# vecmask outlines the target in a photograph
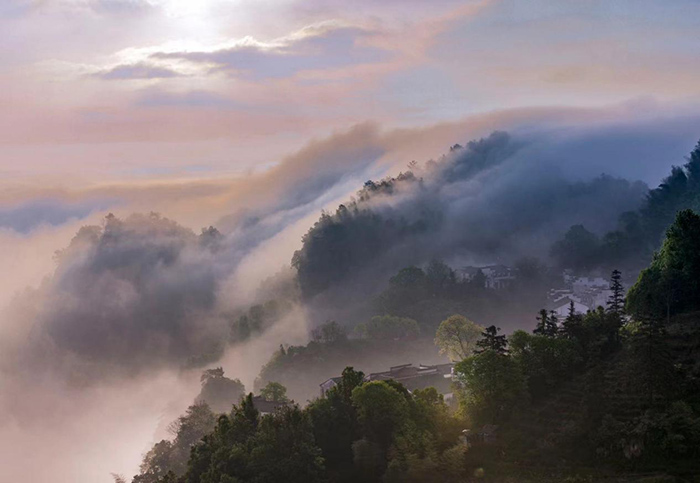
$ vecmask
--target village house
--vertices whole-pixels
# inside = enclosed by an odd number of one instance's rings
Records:
[[[570,297],[566,296],[557,300],[556,302],[552,302],[548,307],[548,311],[555,313],[559,319],[566,318],[569,314],[572,301],[574,305],[574,313],[580,314],[584,314],[590,310],[590,307]]]
[[[265,399],[261,396],[253,396],[253,404],[260,414],[261,415],[271,414],[282,408],[286,407],[290,404],[289,402],[279,401],[269,401]]]
[[[564,317],[569,314],[570,303],[574,301],[574,311],[577,313],[585,313],[591,310],[595,310],[600,306],[605,307],[612,293],[610,289],[610,282],[602,277],[578,277],[566,272],[564,278],[567,288],[551,289],[548,294],[548,310],[553,311],[560,317]]]
[[[321,397],[325,397],[328,391],[339,384],[343,377],[337,376],[339,377],[333,377],[328,379],[320,384]]]
[[[372,373],[365,376],[365,381],[371,381],[394,380],[401,383],[410,391],[432,387],[445,397],[446,403],[452,396],[452,386],[454,364],[449,363],[434,365],[427,365],[419,364],[417,367],[410,363],[391,367],[388,371]],[[324,397],[329,390],[339,384],[342,379],[341,377],[332,377],[320,384],[320,388],[321,396]]]
[[[516,270],[500,264],[477,267],[475,266],[467,266],[460,269],[460,272],[465,279],[471,281],[480,271],[484,276],[484,284],[485,288],[500,290],[510,287],[516,279]]]

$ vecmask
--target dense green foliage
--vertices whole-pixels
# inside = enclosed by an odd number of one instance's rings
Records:
[[[288,402],[287,391],[286,387],[281,384],[277,382],[271,381],[264,387],[260,390],[260,394],[265,400],[275,402]]]
[[[575,374],[576,369],[580,369],[583,358],[580,345],[574,340],[561,337],[552,337],[535,334],[529,334],[524,331],[516,331],[510,338],[510,350],[512,357],[527,378],[527,387],[531,397],[536,398],[551,392],[560,383]]]
[[[220,416],[214,431],[203,438],[201,442],[193,447],[187,471],[178,481],[189,483],[264,482],[282,481],[303,483],[320,481],[324,472],[323,460],[319,449],[315,444],[309,416],[296,406],[285,407],[270,415],[260,416],[253,404],[252,395],[248,395],[229,415]]]
[[[432,223],[428,213],[414,221],[409,221],[402,217],[395,218],[380,214],[370,209],[366,203],[370,198],[381,193],[390,195],[400,185],[410,185],[418,183],[418,179],[409,172],[400,176],[375,183],[369,180],[358,194],[358,199],[340,206],[334,214],[323,213],[320,218],[303,238],[303,247],[293,255],[292,264],[298,271],[298,276],[303,297],[308,298],[314,296],[338,280],[350,276],[355,273],[368,262],[397,244],[405,237],[415,234],[425,232]]]
[[[222,367],[205,371],[197,402],[171,425],[172,440],[162,440],[146,453],[134,483],[361,482],[456,482],[483,475],[484,465],[585,465],[637,471],[660,469],[686,476],[700,471],[700,247],[700,142],[683,168],[676,167],[658,188],[650,191],[641,209],[621,215],[618,229],[601,236],[576,223],[550,248],[557,265],[584,273],[607,265],[636,270],[644,260],[651,260],[625,298],[619,270],[611,276],[612,295],[606,307],[580,314],[573,307],[564,320],[543,308],[536,317],[532,333],[518,330],[506,337],[495,324],[514,313],[532,313],[544,304],[544,288],[550,288],[557,278],[536,259],[526,258],[517,263],[518,276],[511,286],[498,291],[487,289],[482,271],[465,278],[435,258],[422,268],[413,265],[399,270],[371,303],[374,315],[357,325],[353,339],[340,324],[330,321],[314,330],[308,346],[280,347],[255,381],[263,400],[284,403],[274,413],[261,415],[240,381],[224,377]],[[303,298],[311,299],[338,282],[365,276],[379,258],[442,225],[442,212],[425,181],[410,172],[375,183],[369,180],[355,198],[332,214],[324,213],[305,236],[292,261]],[[434,388],[410,390],[395,381],[369,380],[345,363],[351,359],[381,370],[424,350],[427,334],[433,334],[440,352],[455,361],[453,389],[459,406],[454,412]],[[500,135],[469,144],[465,151],[427,167],[433,184],[466,179],[517,149]],[[229,343],[243,342],[266,329],[292,307],[284,296],[231,316]],[[409,192],[421,193],[411,210],[394,209],[391,203],[377,210],[377,201]],[[312,399],[320,382],[343,371],[337,384],[303,408],[288,401]],[[211,228],[198,238],[187,232],[185,240],[215,250],[221,235]],[[119,234],[119,220],[111,220],[103,234],[84,232],[83,237]],[[427,249],[408,263],[424,263],[431,258]],[[496,441],[487,441],[486,428],[496,428]],[[473,437],[468,444],[460,437],[466,428]],[[481,327],[460,313],[492,325]],[[217,341],[214,354],[224,346]]]
[[[659,252],[655,254],[650,266],[642,271],[636,284],[630,289],[627,299],[627,311],[635,316],[654,317],[662,317],[700,309],[700,216],[689,209],[679,212],[674,223],[668,228],[665,240]]]
[[[476,342],[476,348],[474,351],[475,354],[479,354],[489,350],[499,354],[505,355],[509,352],[507,338],[505,335],[499,335],[501,328],[491,325],[482,332],[482,338]]]
[[[417,390],[412,394],[399,384],[392,381],[363,382],[363,374],[348,367],[343,371],[342,380],[323,398],[315,400],[304,410],[295,405],[280,408],[274,413],[261,416],[255,408],[251,394],[234,407],[230,414],[221,415],[212,431],[202,437],[192,448],[186,471],[162,471],[152,480],[137,475],[135,482],[207,483],[250,482],[290,482],[294,483],[375,481],[452,482],[462,481],[466,473],[464,454],[467,448],[459,441],[460,423],[451,415],[441,396],[433,389]]]
[[[479,354],[468,357],[454,367],[462,386],[460,405],[462,410],[470,422],[476,425],[487,423],[499,423],[509,418],[518,407],[522,405],[526,398],[524,376],[513,357],[488,350]]]
[[[390,278],[387,288],[377,296],[374,305],[375,312],[400,316],[416,320],[424,333],[435,331],[443,320],[455,313],[463,314],[475,321],[488,320],[497,323],[506,323],[510,324],[526,322],[522,314],[528,314],[546,304],[546,290],[561,283],[561,275],[556,275],[536,258],[523,258],[514,263],[518,276],[507,288],[496,290],[486,288],[486,276],[479,270],[470,278],[459,276],[455,270],[439,260],[433,260],[424,269],[413,266],[404,268]]]
[[[566,461],[624,470],[662,469],[677,475],[696,475],[700,470],[700,402],[699,398],[700,318],[694,298],[679,291],[675,309],[669,318],[668,310],[643,310],[648,307],[666,307],[668,292],[649,283],[665,279],[661,276],[649,278],[655,271],[662,272],[669,287],[676,287],[697,275],[695,260],[700,234],[697,229],[698,216],[685,210],[678,214],[659,253],[631,290],[627,305],[631,318],[624,317],[620,294],[620,273],[614,270],[611,282],[613,292],[608,307],[582,314],[571,312],[561,324],[544,310],[540,313],[534,335],[518,330],[508,338],[509,353],[486,350],[459,363],[455,369],[463,384],[459,391],[461,408],[470,422],[498,424],[502,435],[497,450],[510,455],[505,461],[521,458],[541,464]],[[480,457],[480,463],[505,459],[491,450]],[[482,339],[484,347],[497,331],[493,330]],[[638,298],[643,289],[645,296],[641,305]]]
[[[434,388],[409,391],[396,381],[367,381],[363,374],[347,366],[337,384],[303,409],[296,405],[283,406],[274,413],[260,416],[250,395],[217,420],[205,404],[194,405],[173,426],[174,441],[160,441],[145,457],[140,474],[134,478],[134,483],[313,482],[458,482],[512,465],[580,465],[610,468],[618,471],[660,469],[673,474],[688,475],[700,472],[700,317],[694,288],[699,276],[700,217],[691,211],[681,211],[668,231],[663,246],[629,293],[625,316],[620,273],[614,270],[610,281],[613,293],[607,306],[581,315],[571,310],[563,321],[543,309],[536,318],[532,333],[518,330],[506,338],[494,324],[485,329],[457,314],[447,318],[439,327],[434,342],[456,360],[454,389],[460,406],[454,413]],[[350,339],[335,321],[320,326],[307,346],[281,348],[260,374],[261,393],[267,400],[286,401],[283,383],[295,389],[291,375],[321,369],[337,374],[334,364],[351,358],[358,360],[373,352],[396,351],[421,341],[412,339],[419,325],[413,320],[380,315],[361,327],[365,339]],[[456,285],[449,272],[436,263],[431,269],[447,290]],[[204,372],[202,384],[223,380],[223,371],[219,368]],[[409,268],[401,277],[427,278],[426,272]],[[469,445],[459,436],[469,428]],[[319,373],[310,374],[315,384],[323,380]],[[669,292],[674,295],[669,309]]]
[[[449,317],[442,322],[438,328],[435,338],[435,343],[439,348],[441,353],[447,355],[452,361],[458,361],[467,357],[474,351],[477,346],[477,341],[484,330],[484,328],[476,324],[462,315],[456,314]]]

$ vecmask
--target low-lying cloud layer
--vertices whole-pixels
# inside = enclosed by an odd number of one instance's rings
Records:
[[[294,261],[304,295],[309,298],[332,289],[338,296],[331,299],[330,306],[338,308],[338,304],[357,305],[357,301],[376,294],[376,290],[387,282],[389,276],[404,266],[423,264],[434,258],[442,258],[450,262],[476,264],[501,263],[512,264],[521,257],[538,257],[547,259],[550,246],[572,225],[581,223],[600,232],[614,228],[620,213],[638,208],[648,189],[645,183],[604,176],[576,181],[564,173],[565,154],[573,140],[557,140],[542,134],[512,136],[504,132],[496,132],[486,138],[452,148],[450,153],[437,161],[412,165],[408,174],[380,182],[368,182],[355,199],[343,205],[333,215],[324,215],[305,237],[303,248],[295,254]],[[558,157],[564,162],[559,165],[552,161]]]

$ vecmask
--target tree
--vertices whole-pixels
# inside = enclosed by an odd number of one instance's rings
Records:
[[[547,331],[547,335],[552,337],[556,337],[559,333],[559,325],[558,316],[555,311],[551,310],[549,316],[549,323]]]
[[[229,414],[220,416],[214,431],[203,438],[202,442],[193,448],[185,477],[181,480],[185,483],[214,483],[283,481],[297,483],[314,483],[323,481],[324,469],[320,449],[315,445],[309,416],[297,406],[290,406],[261,418],[254,405],[251,393]]]
[[[200,381],[202,385],[206,384],[210,379],[215,379],[224,377],[224,371],[222,367],[216,367],[218,368],[209,369],[205,370],[200,377]]]
[[[386,451],[393,440],[396,432],[405,424],[409,416],[409,409],[406,397],[388,382],[384,381],[371,381],[355,388],[352,393],[352,400],[357,412],[358,420],[369,440],[379,445],[382,451]]]
[[[541,309],[537,318],[538,322],[535,329],[533,331],[534,334],[541,335],[548,337],[554,337],[558,334],[559,330],[558,325],[558,321],[556,315],[553,311],[548,313],[546,309]]]
[[[662,398],[662,402],[667,402],[667,398],[662,397],[670,393],[674,385],[675,371],[673,364],[673,358],[667,343],[667,334],[662,319],[648,318],[641,318],[638,322],[638,327],[632,338],[632,347],[636,365],[636,377],[641,383],[642,389],[646,394],[649,407],[652,407],[658,398]]]
[[[325,397],[312,401],[307,408],[313,427],[315,440],[321,450],[326,463],[326,467],[334,481],[349,482],[357,481],[356,470],[353,465],[353,443],[362,437],[352,396],[353,390],[363,384],[365,374],[350,367],[346,367],[343,371],[340,382],[326,393]]]
[[[380,446],[376,442],[370,441],[366,438],[362,438],[352,443],[353,465],[359,477],[357,480],[349,480],[352,481],[373,482],[379,480],[386,465],[386,457]]]
[[[516,364],[510,356],[499,354],[494,351],[489,350],[467,358],[455,366],[455,372],[462,387],[458,392],[462,411],[474,425],[489,423],[499,424],[503,420],[508,418],[523,401],[527,399],[524,378]]]
[[[420,332],[418,324],[414,319],[400,317],[389,315],[382,316],[373,316],[369,322],[360,324],[356,327],[356,331],[363,337],[378,340],[394,340],[411,339],[417,337]]]
[[[312,341],[323,343],[333,343],[347,340],[347,331],[335,321],[329,321],[312,331]]]
[[[436,297],[444,296],[446,292],[448,292],[456,285],[457,281],[455,272],[443,262],[439,260],[432,260],[426,268],[426,279],[431,296]]]
[[[562,324],[560,331],[562,336],[571,340],[575,340],[583,345],[586,345],[586,335],[587,331],[585,330],[583,325],[584,315],[576,312],[573,299],[570,303],[567,315]]]
[[[220,232],[219,230],[212,226],[207,227],[209,228],[202,228],[201,233],[199,237],[199,241],[200,245],[209,249],[212,251],[217,251],[221,246],[224,240],[224,236]]]
[[[190,447],[197,443],[204,435],[211,431],[216,422],[216,417],[207,404],[203,402],[198,402],[188,407],[184,415],[180,417],[168,426],[168,431],[175,436],[174,445],[180,448],[184,448],[189,452]]]
[[[655,254],[650,266],[641,272],[637,281],[630,289],[627,298],[627,311],[634,316],[650,318],[665,317],[668,321],[672,315],[686,311],[691,311],[700,309],[700,248],[700,217],[690,209],[678,212],[675,222],[668,228],[665,239],[659,252]]]
[[[175,476],[185,474],[191,450],[202,438],[214,429],[217,419],[206,403],[200,402],[189,407],[185,413],[169,425],[168,430],[174,437],[173,441],[162,440],[154,445],[144,456],[140,468],[140,473],[133,478],[133,483],[160,483],[172,472]]]
[[[610,283],[611,294],[607,302],[607,312],[620,316],[624,315],[624,288],[621,282],[621,272],[615,268],[612,273]]]
[[[261,389],[260,394],[266,401],[281,402],[288,402],[287,394],[286,396],[287,391],[286,387],[279,383],[271,381],[267,383],[265,387]]]
[[[507,344],[508,345],[507,339],[505,335],[498,335],[501,329],[493,325],[491,325],[482,332],[482,338],[475,343],[478,348],[474,350],[474,353],[479,354],[487,350],[491,350],[501,354],[508,354]]]
[[[200,378],[202,386],[201,392],[194,401],[207,403],[213,411],[220,413],[230,411],[233,404],[237,403],[241,399],[245,393],[245,387],[239,379],[231,379],[224,376],[224,371],[221,366],[216,368],[205,370]]]
[[[237,405],[233,409],[230,415],[220,415],[214,430],[203,438],[201,443],[193,447],[183,481],[185,483],[208,483],[236,481],[247,481],[252,475],[249,466],[249,455],[252,449],[250,443],[257,431],[260,423],[260,416],[254,405],[252,392]]]
[[[588,350],[588,356],[597,358],[601,358],[616,352],[621,346],[620,332],[623,322],[622,317],[617,314],[607,312],[603,307],[599,307],[595,310],[588,311],[583,318],[582,337],[581,341],[585,339],[584,347]]]
[[[252,336],[259,334],[273,324],[284,314],[291,308],[291,303],[287,300],[283,298],[280,300],[269,300],[262,304],[257,304],[252,306],[243,314],[229,322],[230,333],[229,334],[229,339],[231,343],[237,343],[244,342]],[[280,291],[280,287],[272,286],[270,290]]]
[[[587,271],[593,268],[597,263],[600,250],[600,240],[595,234],[589,231],[582,225],[572,225],[562,240],[555,243],[552,247],[551,254],[560,267],[573,269],[577,271]]]
[[[484,328],[476,324],[462,315],[455,314],[442,321],[436,333],[435,343],[439,348],[441,354],[446,354],[452,361],[459,361],[469,356],[473,351],[476,346],[476,342],[484,330]]]
[[[297,405],[282,408],[273,415],[269,415],[262,418],[257,431],[249,443],[252,448],[250,452],[248,466],[254,477],[248,481],[261,482],[314,483],[323,481],[325,470],[320,448],[315,443],[311,423],[308,414],[302,411]]]
[[[530,395],[534,398],[539,398],[548,394],[559,384],[571,377],[580,366],[583,360],[579,346],[573,340],[542,335],[534,335],[518,329],[509,337],[511,356],[521,370],[526,380]]]
[[[378,303],[379,309],[387,313],[396,314],[402,314],[406,307],[414,303],[427,297],[428,293],[425,273],[420,267],[411,266],[402,269],[395,275],[390,278],[389,282],[389,286],[378,298]]]
[[[175,453],[172,442],[167,440],[162,440],[157,443],[144,455],[140,468],[140,474],[133,478],[133,483],[155,483],[166,476],[176,464],[173,457]],[[179,464],[186,463],[186,461]]]

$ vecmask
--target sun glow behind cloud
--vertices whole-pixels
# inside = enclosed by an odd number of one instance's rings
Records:
[[[699,72],[688,18],[694,18],[692,3],[661,8],[653,0],[621,1],[613,8],[603,3],[582,13],[578,3],[533,0],[527,9],[515,0],[489,1],[443,0],[427,3],[415,1],[181,0],[9,0],[11,9],[0,9],[0,40],[9,48],[0,53],[0,86],[5,94],[0,113],[0,149],[8,164],[6,170],[34,175],[43,168],[80,175],[96,166],[120,166],[119,173],[163,173],[162,164],[207,165],[229,170],[274,164],[274,156],[299,147],[305,140],[370,119],[396,126],[418,126],[510,107],[567,105],[600,107],[641,99],[673,105],[698,102],[700,91],[694,80]],[[182,151],[189,159],[159,153],[143,156],[143,143],[192,143]],[[644,38],[645,32],[655,32],[653,49]],[[113,176],[114,169],[101,171],[102,176]]]

